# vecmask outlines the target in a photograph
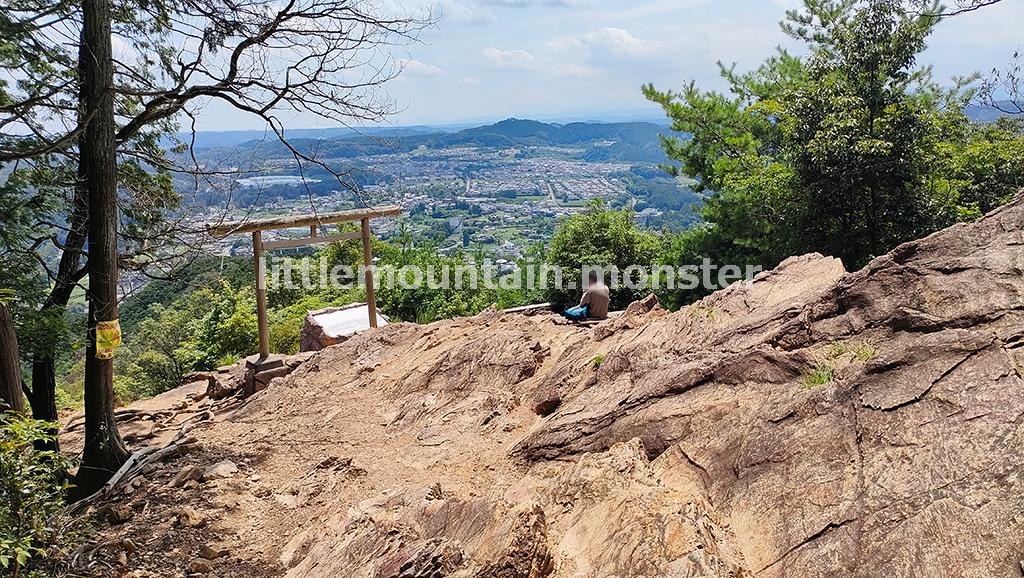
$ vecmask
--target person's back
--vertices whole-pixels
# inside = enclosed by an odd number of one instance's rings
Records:
[[[603,319],[607,318],[610,302],[610,289],[599,280],[596,273],[592,272],[589,277],[589,281],[582,298],[580,302],[580,306],[587,306],[587,317],[594,319]]]

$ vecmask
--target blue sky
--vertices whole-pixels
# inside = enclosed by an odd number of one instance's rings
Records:
[[[736,62],[741,70],[755,66],[778,45],[789,43],[777,27],[786,7],[798,4],[795,0],[436,0],[431,7],[440,17],[437,25],[421,34],[420,43],[398,49],[393,55],[405,64],[403,74],[388,85],[387,92],[402,111],[392,121],[396,124],[438,124],[496,120],[507,117],[546,118],[566,117],[597,118],[616,112],[650,110],[650,117],[660,113],[642,98],[638,87],[652,81],[660,88],[676,88],[693,78],[701,87],[720,88],[715,61]],[[1024,20],[1024,0],[1005,0],[998,5],[941,22],[921,63],[933,63],[939,80],[1001,66],[1024,41],[1018,27]],[[258,122],[233,112],[210,107],[200,117],[200,129],[212,130],[261,128]],[[292,127],[325,126],[314,117],[281,116]],[[424,5],[393,0],[407,10],[421,10]]]

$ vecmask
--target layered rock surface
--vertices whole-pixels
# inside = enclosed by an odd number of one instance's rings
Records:
[[[200,491],[170,486],[158,474],[131,498],[143,519],[107,533],[156,535],[146,543],[153,568],[188,565],[188,548],[170,557],[173,509],[185,501],[211,514],[203,530],[232,545],[232,555],[213,564],[217,575],[248,575],[254,563],[270,576],[523,578],[560,577],[1019,576],[1024,555],[1024,492],[1020,454],[1024,433],[1024,201],[1019,200],[972,224],[960,225],[902,246],[851,274],[835,259],[814,255],[791,258],[775,269],[670,315],[650,301],[587,331],[548,316],[505,315],[495,312],[425,326],[398,324],[362,334],[318,353],[234,410],[193,431],[203,449],[182,460],[209,466],[229,456],[241,471],[234,477],[205,483]]]

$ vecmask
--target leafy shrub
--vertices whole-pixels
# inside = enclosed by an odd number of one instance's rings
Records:
[[[476,314],[495,303],[499,307],[508,307],[523,304],[527,294],[519,287],[500,288],[500,281],[497,287],[489,287],[483,282],[485,275],[479,264],[468,265],[461,253],[451,256],[438,255],[435,249],[430,247],[396,251],[393,247],[383,247],[375,275],[378,280],[377,303],[392,319],[429,323],[437,320]],[[412,267],[423,272],[423,283],[416,285]],[[445,269],[449,272],[447,284],[443,283]],[[474,287],[472,281],[474,275],[480,283]],[[393,283],[384,280],[394,279]]]
[[[156,395],[180,385],[183,376],[186,368],[175,363],[174,358],[168,356],[161,352],[151,349],[147,349],[133,356],[126,372],[115,376],[115,391],[117,399],[123,403],[127,403]]]
[[[214,360],[226,354],[236,354],[245,355],[258,351],[258,335],[255,292],[252,288],[234,289],[226,283],[221,292],[217,293],[218,300],[213,310],[204,320],[197,339],[200,350],[211,354],[207,362],[207,367],[211,368]]]
[[[301,330],[308,312],[332,306],[336,303],[347,304],[362,299],[341,297],[335,298],[331,295],[325,294],[315,294],[301,298],[286,307],[269,311],[269,326],[270,348],[272,352],[287,354],[294,354],[299,350]]]
[[[37,451],[33,444],[38,441],[53,441],[56,436],[53,424],[30,419],[14,413],[9,413],[0,417],[0,573],[12,576],[52,576],[57,574],[55,567],[63,552],[70,546],[77,528],[58,513],[63,505],[68,486],[65,480],[70,464],[65,455],[51,451]]]
[[[934,81],[930,67],[921,62],[928,38],[940,19],[925,17],[898,2],[806,1],[787,13],[781,29],[804,47],[797,51],[780,48],[755,69],[743,72],[726,65],[720,71],[728,90],[704,89],[693,81],[680,91],[662,91],[649,84],[643,88],[646,98],[662,106],[674,130],[662,138],[671,173],[690,176],[693,188],[706,197],[699,212],[705,224],[680,239],[684,264],[693,255],[710,257],[713,262],[773,267],[787,256],[816,252],[839,257],[851,271],[904,241],[917,238],[957,221],[974,219],[1009,199],[1021,187],[1024,167],[1024,137],[1017,121],[976,124],[964,113],[974,94],[965,78],[948,88]]]
[[[586,211],[572,216],[562,223],[552,238],[548,259],[549,263],[561,267],[564,281],[580,284],[584,266],[616,267],[621,273],[634,264],[646,268],[656,263],[662,244],[662,238],[655,234],[641,229],[635,224],[633,212],[627,210],[619,211],[606,209],[600,200],[591,203]],[[635,291],[624,287],[614,288],[611,293],[611,309],[622,309],[634,300],[644,297],[649,291]],[[548,293],[548,300],[560,307],[579,301],[582,290],[570,290],[554,288]]]

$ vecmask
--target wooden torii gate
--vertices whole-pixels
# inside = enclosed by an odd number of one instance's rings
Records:
[[[377,327],[376,305],[372,263],[370,219],[401,215],[401,208],[395,204],[375,207],[312,215],[292,216],[214,224],[206,225],[207,233],[214,237],[221,238],[236,234],[251,233],[256,276],[256,292],[260,359],[269,358],[269,336],[264,265],[262,257],[265,251],[361,238],[365,271],[366,296],[370,327]],[[309,227],[309,237],[263,242],[262,231],[299,228]],[[321,236],[318,231],[319,226],[355,221],[361,221],[361,231]]]

